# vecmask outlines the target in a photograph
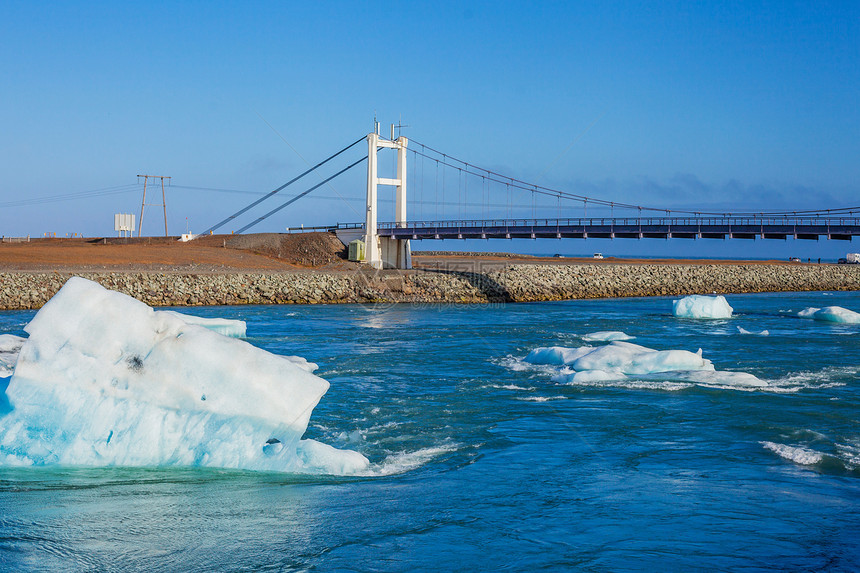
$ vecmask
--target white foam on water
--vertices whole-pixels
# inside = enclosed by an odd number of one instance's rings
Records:
[[[802,465],[815,465],[822,461],[824,454],[811,449],[799,446],[792,446],[766,441],[759,442],[764,448],[773,452],[784,459]]]
[[[860,372],[860,366],[835,367],[831,366],[817,371],[807,371],[793,372],[779,378],[768,380],[769,385],[767,391],[778,393],[794,393],[806,389],[822,389],[845,386],[846,382],[839,379],[849,379],[857,376]]]
[[[515,399],[522,401],[535,402],[539,402],[539,403],[558,400],[565,400],[568,398],[564,396],[532,396],[528,397],[519,397]]]
[[[636,338],[621,331],[600,331],[586,334],[581,337],[585,342],[600,342],[619,341],[623,341],[635,339]]]
[[[494,360],[501,366],[515,372],[526,372],[535,374],[551,376],[558,370],[558,366],[547,364],[533,364],[522,358],[509,355],[503,358]]]
[[[860,439],[857,439],[848,443],[836,443],[835,446],[841,460],[851,469],[855,469],[860,468]]]
[[[172,312],[156,311],[131,297],[107,290],[96,283],[75,277],[69,280],[24,329],[30,336],[22,347],[6,392],[13,410],[0,419],[0,459],[19,465],[113,466],[199,466],[272,471],[351,474],[369,465],[368,460],[356,452],[339,450],[312,440],[301,440],[313,410],[330,385],[308,371],[311,364],[268,353],[248,343],[187,322]]]
[[[860,313],[838,306],[829,306],[823,308],[809,307],[797,313],[797,316],[801,318],[810,318],[817,321],[839,324],[860,324]]]
[[[17,362],[20,351],[27,339],[19,336],[8,334],[2,334],[0,337],[0,377],[6,377],[11,376],[14,371],[15,365]]]
[[[750,331],[738,326],[737,329],[739,334],[745,335],[768,336],[770,334],[768,330],[764,330],[757,332]]]
[[[715,296],[691,295],[678,300],[673,300],[673,315],[678,318],[709,319],[724,319],[731,318],[733,309],[722,295]]]
[[[489,388],[509,390],[522,391],[532,391],[536,389],[533,387],[525,387],[514,384],[491,384],[483,387],[484,388]]]
[[[356,471],[354,475],[373,477],[381,477],[405,473],[416,469],[443,455],[458,451],[459,445],[454,443],[447,443],[438,446],[423,448],[418,450],[393,454],[385,458],[381,463],[371,465],[361,471]]]
[[[223,335],[231,337],[240,338],[246,337],[246,322],[241,320],[218,318],[207,318],[171,311],[158,311],[176,317],[188,324],[198,325]]]
[[[572,378],[565,384],[569,386],[607,388],[616,388],[628,390],[653,390],[674,392],[684,390],[695,386],[696,384],[671,381],[635,379],[620,379],[600,381],[577,381]]]

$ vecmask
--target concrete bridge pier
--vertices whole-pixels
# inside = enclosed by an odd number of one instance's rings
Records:
[[[381,269],[385,268],[412,269],[410,240],[385,237],[378,236],[378,185],[394,186],[396,190],[395,224],[399,227],[405,228],[407,223],[406,201],[407,181],[407,171],[406,164],[408,139],[402,136],[395,140],[382,139],[376,132],[367,135],[368,143],[368,159],[366,217],[365,224],[365,261],[374,268]],[[396,178],[379,177],[377,155],[379,148],[397,149]]]

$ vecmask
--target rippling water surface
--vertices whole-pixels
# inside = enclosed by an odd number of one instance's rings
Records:
[[[250,342],[275,353],[300,355],[320,365],[319,373],[332,387],[313,413],[306,437],[362,452],[372,461],[371,475],[344,477],[165,468],[138,469],[0,468],[0,569],[5,570],[401,570],[520,570],[576,568],[595,570],[737,569],[856,570],[860,567],[860,325],[831,325],[793,317],[802,308],[838,305],[860,311],[858,292],[728,296],[737,316],[729,320],[682,320],[671,317],[671,298],[631,299],[486,306],[354,306],[221,307],[192,310],[196,315],[246,319]],[[617,329],[636,337],[632,342],[656,349],[702,350],[718,370],[748,372],[768,382],[765,389],[696,384],[655,376],[571,385],[554,382],[552,368],[530,366],[521,360],[535,346],[583,346],[582,334]],[[0,333],[20,334],[32,312],[0,312]]]

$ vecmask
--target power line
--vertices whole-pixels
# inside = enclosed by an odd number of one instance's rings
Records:
[[[137,184],[122,185],[72,193],[17,200],[0,203],[0,207],[5,208],[10,208],[23,206],[36,205],[65,201],[69,201],[121,194],[133,192],[138,188]]]

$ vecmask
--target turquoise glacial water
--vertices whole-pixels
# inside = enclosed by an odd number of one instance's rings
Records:
[[[0,571],[237,571],[586,570],[805,570],[856,571],[860,566],[860,325],[832,325],[794,317],[802,308],[836,305],[860,311],[860,293],[792,293],[727,296],[737,315],[729,320],[687,320],[672,318],[669,298],[625,299],[486,306],[289,306],[200,308],[183,312],[247,320],[250,343],[275,353],[300,355],[320,365],[319,373],[332,386],[313,413],[306,437],[363,453],[372,463],[371,474],[358,477],[297,475],[189,468],[0,468]],[[748,372],[769,383],[757,389],[680,382],[658,376],[569,385],[553,381],[554,370],[521,362],[535,346],[583,346],[582,334],[617,329],[636,337],[632,342],[656,349],[702,350],[718,370]],[[33,312],[0,312],[0,333],[20,334]],[[737,327],[753,332],[769,331],[769,336],[741,335]]]

